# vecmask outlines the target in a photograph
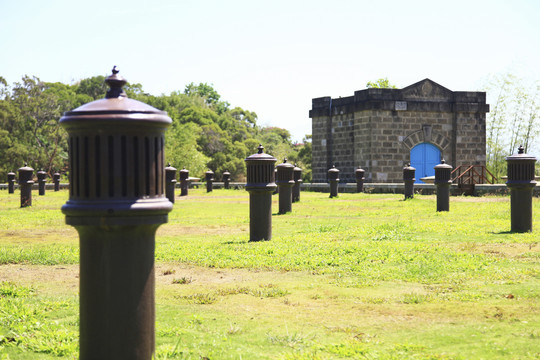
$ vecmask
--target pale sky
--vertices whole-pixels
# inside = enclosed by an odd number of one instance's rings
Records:
[[[115,64],[128,81],[141,84],[146,92],[157,95],[184,90],[186,83],[211,83],[226,102],[257,113],[260,125],[284,127],[291,132],[293,140],[301,141],[305,134],[311,134],[311,121],[308,115],[312,98],[324,96],[352,96],[355,90],[364,89],[367,82],[386,77],[400,89],[428,77],[453,91],[478,91],[490,75],[513,72],[533,80],[540,80],[540,0],[479,1],[351,0],[265,0],[154,1],[118,0],[114,1],[36,0],[0,0],[0,74],[11,84],[26,74],[50,82],[58,81],[70,84],[87,77],[109,74]]]

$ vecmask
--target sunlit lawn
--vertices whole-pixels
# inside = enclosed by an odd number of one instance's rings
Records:
[[[435,196],[418,196],[403,202],[403,195],[381,194],[341,194],[337,199],[329,199],[328,194],[303,192],[290,214],[277,215],[278,196],[274,196],[273,237],[269,242],[249,243],[249,195],[243,190],[214,190],[211,194],[198,188],[183,198],[178,197],[168,223],[159,228],[156,241],[157,359],[428,359],[535,359],[540,357],[540,257],[538,232],[524,234],[510,233],[509,197],[451,197],[450,212],[436,212]],[[67,199],[67,191],[49,192],[43,198],[34,193],[33,208],[20,209],[18,195],[0,191],[0,311],[0,359],[34,359],[77,358],[78,324],[78,235],[74,229],[66,225],[59,209]],[[534,198],[534,224],[539,227],[540,201]]]

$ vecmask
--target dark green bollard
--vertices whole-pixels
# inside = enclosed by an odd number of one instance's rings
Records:
[[[355,176],[357,188],[357,193],[359,193],[363,192],[363,187],[365,179],[364,174],[365,176],[365,170],[359,167],[355,170]]]
[[[288,163],[286,157],[283,162],[276,166],[276,173],[277,177],[276,179],[276,183],[279,189],[279,214],[284,214],[292,211],[292,188],[294,184],[294,167],[292,164]]]
[[[18,169],[18,173],[20,194],[20,207],[27,207],[32,206],[32,187],[34,183],[33,178],[33,174],[34,168],[28,167],[26,163],[25,166]]]
[[[245,159],[247,171],[247,178],[246,189],[250,195],[250,241],[270,240],[272,233],[272,193],[276,188],[274,172],[274,166],[276,159],[270,155],[263,153],[264,147],[259,145],[257,154],[254,154]]]
[[[434,182],[436,186],[437,192],[437,211],[449,211],[449,204],[450,186],[452,182],[451,177],[452,166],[445,164],[445,160],[443,159],[440,164],[439,164],[434,167],[435,171],[435,178]]]
[[[404,193],[405,200],[408,199],[412,199],[414,196],[414,183],[416,179],[415,178],[415,168],[410,166],[410,162],[406,167],[403,168]]]
[[[332,168],[328,170],[328,177],[330,185],[330,198],[337,197],[338,195],[339,172],[339,171],[334,164]]]
[[[173,204],[165,197],[164,156],[164,132],[172,122],[167,113],[127,97],[122,88],[126,83],[115,68],[106,81],[110,88],[105,99],[97,100],[65,113],[59,123],[67,130],[69,141],[70,187],[69,199],[61,210],[66,216],[66,223],[75,227],[80,236],[80,360],[101,359],[150,360],[154,358],[155,342],[155,277],[154,262],[155,234],[158,227],[167,221]]]
[[[533,224],[533,209],[532,202],[533,190],[536,185],[535,176],[535,164],[537,159],[533,156],[524,154],[524,149],[521,145],[518,150],[518,154],[515,154],[506,158],[507,164],[507,173],[508,179],[505,185],[510,189],[511,201],[511,232],[532,232]]]

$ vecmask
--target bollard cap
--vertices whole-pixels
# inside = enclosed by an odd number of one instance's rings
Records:
[[[133,126],[135,122],[139,126],[146,124],[165,127],[170,125],[172,121],[165,111],[162,111],[139,101],[128,98],[122,88],[126,84],[126,80],[118,74],[119,70],[114,66],[112,73],[105,81],[110,88],[104,99],[100,99],[83,105],[71,111],[65,112],[60,120],[60,124],[68,131],[73,128],[80,130],[83,128],[94,128],[100,125],[105,125],[124,126],[125,131],[126,122]]]
[[[522,145],[520,145],[518,149],[518,153],[510,156],[506,157],[506,161],[536,161],[537,159],[536,157],[524,153],[524,149]]]
[[[65,112],[58,123],[68,132],[70,147],[70,198],[62,208],[67,224],[76,225],[91,225],[160,224],[167,221],[167,213],[172,210],[172,204],[164,195],[165,176],[163,154],[165,129],[173,122],[167,113],[139,101],[128,98],[122,88],[127,83],[115,66],[111,74],[105,81],[109,87],[105,98],[85,104],[71,111]]]
[[[169,164],[168,162],[167,167],[165,167],[165,171],[177,171],[177,169],[173,167],[172,167],[170,163]]]
[[[18,172],[33,172],[34,170],[33,168],[29,167],[27,163],[25,163],[24,166],[18,169]]]
[[[283,162],[283,163],[277,165],[276,168],[277,173],[276,174],[277,178],[276,179],[276,184],[280,185],[285,184],[294,184],[294,165],[291,165],[293,164],[287,162],[287,158],[285,158]]]
[[[451,165],[447,164],[446,163],[444,159],[442,159],[440,164],[437,165],[433,168],[436,169],[452,169],[453,167]]]
[[[414,181],[415,179],[415,173],[416,169],[409,164],[411,163],[408,163],[403,169],[403,180],[410,180]]]
[[[231,174],[227,169],[224,173],[223,171],[223,176],[230,176]]]
[[[444,159],[442,159],[440,164],[439,164],[434,167],[435,173],[435,178],[434,183],[437,184],[448,184],[452,183],[451,176],[452,166],[447,164],[446,163]]]
[[[524,149],[522,145],[518,149],[518,153],[510,156],[506,158],[507,164],[507,175],[508,179],[506,183],[508,187],[524,186],[529,187],[533,187],[536,185],[535,176],[536,157],[524,153]]]
[[[338,179],[339,173],[340,171],[333,165],[328,171],[328,176],[329,180],[338,181],[339,181],[339,177]]]
[[[271,162],[276,163],[277,159],[270,155],[263,152],[264,148],[261,144],[259,144],[257,153],[249,156],[245,160],[246,163],[259,162]]]
[[[247,171],[247,180],[245,189],[248,191],[272,191],[276,188],[275,179],[275,172],[274,165],[277,159],[270,155],[263,152],[264,148],[260,143],[257,153],[250,156],[245,159]]]

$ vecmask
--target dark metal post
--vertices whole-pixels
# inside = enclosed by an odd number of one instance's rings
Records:
[[[449,211],[449,204],[450,186],[452,182],[451,176],[452,165],[445,164],[445,160],[443,159],[440,164],[439,164],[434,167],[435,173],[435,178],[434,182],[436,186],[437,196],[437,211]]]
[[[54,189],[55,192],[59,191],[60,187],[59,185],[60,183],[60,174],[57,172],[56,171],[53,175]]]
[[[292,188],[295,182],[294,179],[294,167],[292,164],[288,163],[286,157],[283,162],[276,166],[277,173],[276,183],[279,188],[279,214],[284,214],[292,211]]]
[[[247,170],[247,178],[246,189],[250,195],[250,241],[270,240],[272,233],[272,193],[276,187],[274,172],[274,166],[276,159],[270,155],[263,153],[264,147],[259,145],[257,154],[254,154],[245,159]]]
[[[213,190],[214,173],[212,170],[208,170],[205,174],[206,186],[207,192],[212,192]]]
[[[337,197],[338,195],[339,172],[339,171],[334,164],[332,168],[328,170],[328,177],[330,185],[330,198]]]
[[[357,187],[357,192],[359,193],[363,192],[363,187],[365,179],[364,174],[365,176],[365,170],[359,167],[355,170],[355,175]]]
[[[506,158],[507,164],[507,173],[508,179],[505,185],[510,189],[511,201],[511,232],[532,232],[533,220],[532,198],[533,190],[536,185],[535,176],[535,164],[537,159],[533,156],[524,154],[524,149],[521,145],[518,150],[518,154],[515,154]]]
[[[20,192],[20,199],[21,207],[27,207],[32,206],[32,187],[34,183],[33,178],[33,174],[34,168],[28,167],[26,163],[25,166],[18,169],[18,176]]]
[[[222,175],[223,180],[224,184],[224,189],[229,189],[229,184],[231,175],[229,171],[225,171]]]
[[[121,359],[152,360],[155,347],[155,276],[154,263],[155,233],[160,224],[166,223],[173,204],[165,197],[164,156],[164,132],[172,122],[167,113],[127,97],[121,88],[126,82],[114,67],[113,74],[105,80],[110,88],[105,99],[97,100],[65,113],[59,123],[67,130],[69,141],[70,185],[69,199],[61,210],[66,216],[66,223],[75,227],[80,237],[80,359]]]
[[[7,175],[8,188],[8,192],[9,194],[13,194],[14,193],[15,183],[15,178],[16,174],[13,172],[9,172]]]
[[[46,177],[47,175],[45,171],[41,170],[37,172],[38,187],[39,191],[39,195],[41,196],[45,195],[45,191]]]
[[[179,171],[180,184],[181,192],[180,196],[186,196],[188,195],[189,183],[189,170],[188,170],[184,167],[183,169]]]
[[[303,182],[302,177],[302,169],[297,166],[297,164],[295,164],[294,171],[294,179],[295,183],[293,187],[292,194],[292,202],[299,202],[300,200],[301,184]]]
[[[415,178],[415,168],[410,166],[410,162],[407,166],[403,168],[404,193],[405,199],[412,199],[414,196],[414,183],[416,179]]]
[[[177,181],[176,179],[177,169],[173,167],[172,167],[169,162],[166,168],[165,166],[165,176],[166,196],[169,200],[170,202],[174,204],[175,202],[175,188]]]

